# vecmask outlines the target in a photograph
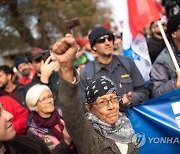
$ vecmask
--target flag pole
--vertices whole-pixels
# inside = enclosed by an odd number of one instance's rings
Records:
[[[160,20],[158,20],[157,23],[160,30],[160,31],[165,43],[171,57],[174,64],[176,70],[180,70],[179,66],[176,59],[170,44],[167,38],[163,28],[161,24]]]

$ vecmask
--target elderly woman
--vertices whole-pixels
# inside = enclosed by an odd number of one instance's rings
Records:
[[[5,110],[2,105],[2,103],[0,103],[0,143],[0,154],[25,154],[42,154],[47,153],[45,154],[50,154],[50,152],[49,150],[44,143],[39,140],[36,136],[32,134],[28,134],[29,136],[22,135],[20,136],[15,136],[16,134],[16,132],[13,126],[12,121],[13,115]]]
[[[45,85],[39,84],[35,84],[27,91],[26,96],[26,104],[29,110],[32,111],[31,115],[28,120],[29,130],[27,130],[33,133],[43,140],[49,148],[53,153],[59,152],[66,153],[74,153],[76,151],[72,143],[72,141],[66,130],[64,126],[64,122],[62,119],[61,109],[55,107],[54,104],[54,98],[52,93],[49,87]]]
[[[60,75],[61,73],[59,97],[61,101],[60,104],[62,108],[63,116],[68,131],[73,141],[76,146],[79,153],[86,154],[137,154],[137,148],[132,144],[132,139],[134,132],[130,123],[127,117],[119,112],[119,104],[121,99],[116,93],[116,87],[110,80],[105,77],[100,78],[93,82],[89,86],[86,91],[87,97],[88,102],[86,103],[86,107],[89,111],[85,117],[79,95],[78,88],[79,79],[78,74],[73,67],[73,59],[75,56],[77,50],[77,46],[73,37],[68,33],[64,38],[56,42],[53,46],[51,53],[53,60],[58,60],[60,64]]]

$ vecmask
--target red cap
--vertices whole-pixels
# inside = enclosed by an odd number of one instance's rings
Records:
[[[37,47],[36,47],[32,49],[31,49],[27,56],[28,56],[28,61],[30,61],[30,62],[39,58],[42,57],[42,49]]]

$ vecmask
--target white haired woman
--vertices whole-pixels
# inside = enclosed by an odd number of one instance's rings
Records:
[[[40,84],[36,84],[29,88],[29,89],[26,94],[26,104],[28,108],[31,112],[31,115],[28,120],[29,130],[28,130],[36,135],[46,143],[46,144],[53,153],[59,152],[60,153],[68,153],[66,154],[76,153],[76,149],[73,144],[71,139],[66,130],[64,126],[64,122],[62,119],[61,109],[57,107],[54,106],[54,98],[52,92],[48,86]]]

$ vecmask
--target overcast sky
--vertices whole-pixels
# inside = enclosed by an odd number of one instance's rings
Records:
[[[115,21],[116,25],[119,27],[120,14],[119,7],[120,4],[118,3],[122,0],[108,0],[109,2],[112,6],[112,10],[113,14],[112,17]]]

